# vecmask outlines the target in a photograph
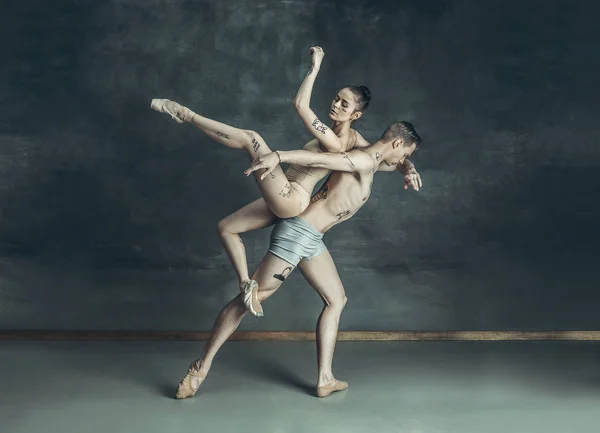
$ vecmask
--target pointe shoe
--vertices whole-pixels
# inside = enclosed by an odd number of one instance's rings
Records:
[[[251,313],[257,317],[263,317],[264,313],[261,305],[258,299],[258,284],[255,280],[249,279],[243,281],[240,285],[240,289],[242,293],[244,303],[246,307]]]
[[[332,393],[338,391],[346,390],[348,387],[348,383],[343,381],[339,381],[334,379],[333,381],[326,385],[317,387],[317,396],[321,398],[326,397]]]
[[[151,108],[161,113],[165,113],[171,116],[172,119],[179,123],[184,123],[190,121],[195,113],[188,108],[183,106],[177,102],[166,99],[152,99],[151,104]]]
[[[176,399],[183,399],[194,396],[197,391],[204,380],[206,376],[201,375],[197,368],[197,365],[194,361],[190,366],[186,375],[180,382],[177,389],[176,394]]]

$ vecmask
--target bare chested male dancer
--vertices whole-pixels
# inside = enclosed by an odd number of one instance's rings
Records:
[[[313,197],[309,206],[298,216],[279,220],[272,231],[269,251],[251,277],[258,283],[258,299],[262,302],[275,292],[297,266],[305,278],[324,300],[325,306],[319,318],[316,331],[318,362],[317,396],[325,397],[335,391],[340,391],[349,387],[346,382],[336,380],[331,369],[340,316],[347,300],[343,286],[331,256],[322,240],[323,235],[335,225],[352,217],[363,205],[371,194],[374,172],[384,167],[394,167],[403,162],[419,145],[421,140],[411,123],[403,121],[391,124],[377,142],[368,147],[340,153],[317,153],[304,150],[268,152],[254,160],[246,175],[258,171],[259,183],[275,170],[280,170],[279,163],[284,162],[306,167],[321,167],[334,170],[328,180]],[[209,339],[200,358],[191,363],[186,375],[179,384],[176,395],[180,399],[193,396],[207,375],[216,353],[238,326],[248,311],[240,294],[226,305],[217,317]],[[404,181],[409,183],[418,182],[412,186],[416,189],[421,185],[420,178],[413,177],[409,174]],[[387,166],[380,163],[387,160]]]

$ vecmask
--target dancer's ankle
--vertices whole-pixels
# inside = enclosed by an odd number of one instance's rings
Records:
[[[330,373],[326,374],[320,375],[318,381],[317,386],[325,386],[330,384],[335,381],[335,378],[332,373]]]

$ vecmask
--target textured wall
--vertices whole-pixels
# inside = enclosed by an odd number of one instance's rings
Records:
[[[290,104],[309,66],[308,47],[321,44],[327,53],[313,93],[312,106],[323,118],[337,89],[347,83],[368,84],[373,94],[372,106],[357,127],[367,139],[375,140],[390,121],[404,119],[414,122],[425,143],[413,158],[425,181],[421,192],[403,192],[399,175],[379,173],[370,202],[352,220],[333,229],[325,238],[347,288],[349,303],[341,324],[344,329],[543,329],[599,328],[598,230],[600,57],[595,5],[584,1],[249,1],[115,0],[111,1],[30,1],[1,6],[0,121],[0,318],[1,328],[208,329],[222,304],[237,292],[234,276],[214,230],[219,219],[259,196],[254,182],[241,174],[247,163],[245,154],[216,144],[189,125],[178,125],[148,108],[151,97],[175,98],[208,117],[260,132],[273,148],[296,149],[310,138]],[[266,319],[244,322],[243,329],[312,329],[321,301],[297,274],[265,305]],[[251,265],[256,265],[267,249],[268,229],[245,236]]]

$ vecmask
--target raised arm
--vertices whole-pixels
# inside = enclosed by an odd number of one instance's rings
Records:
[[[325,168],[336,171],[355,172],[368,172],[372,170],[374,162],[372,158],[364,152],[359,150],[354,150],[349,152],[331,153],[320,153],[303,150],[294,150],[290,151],[277,151],[266,154],[254,160],[250,168],[245,171],[246,176],[259,169],[266,169],[264,173],[261,177],[261,181],[269,173],[280,163],[287,163],[307,167],[314,167]]]
[[[339,152],[343,149],[341,141],[333,131],[322,123],[310,107],[310,101],[313,87],[320,68],[324,53],[321,47],[312,47],[309,51],[312,57],[312,66],[301,85],[294,101],[294,106],[299,115],[306,126],[313,135],[328,152]]]

